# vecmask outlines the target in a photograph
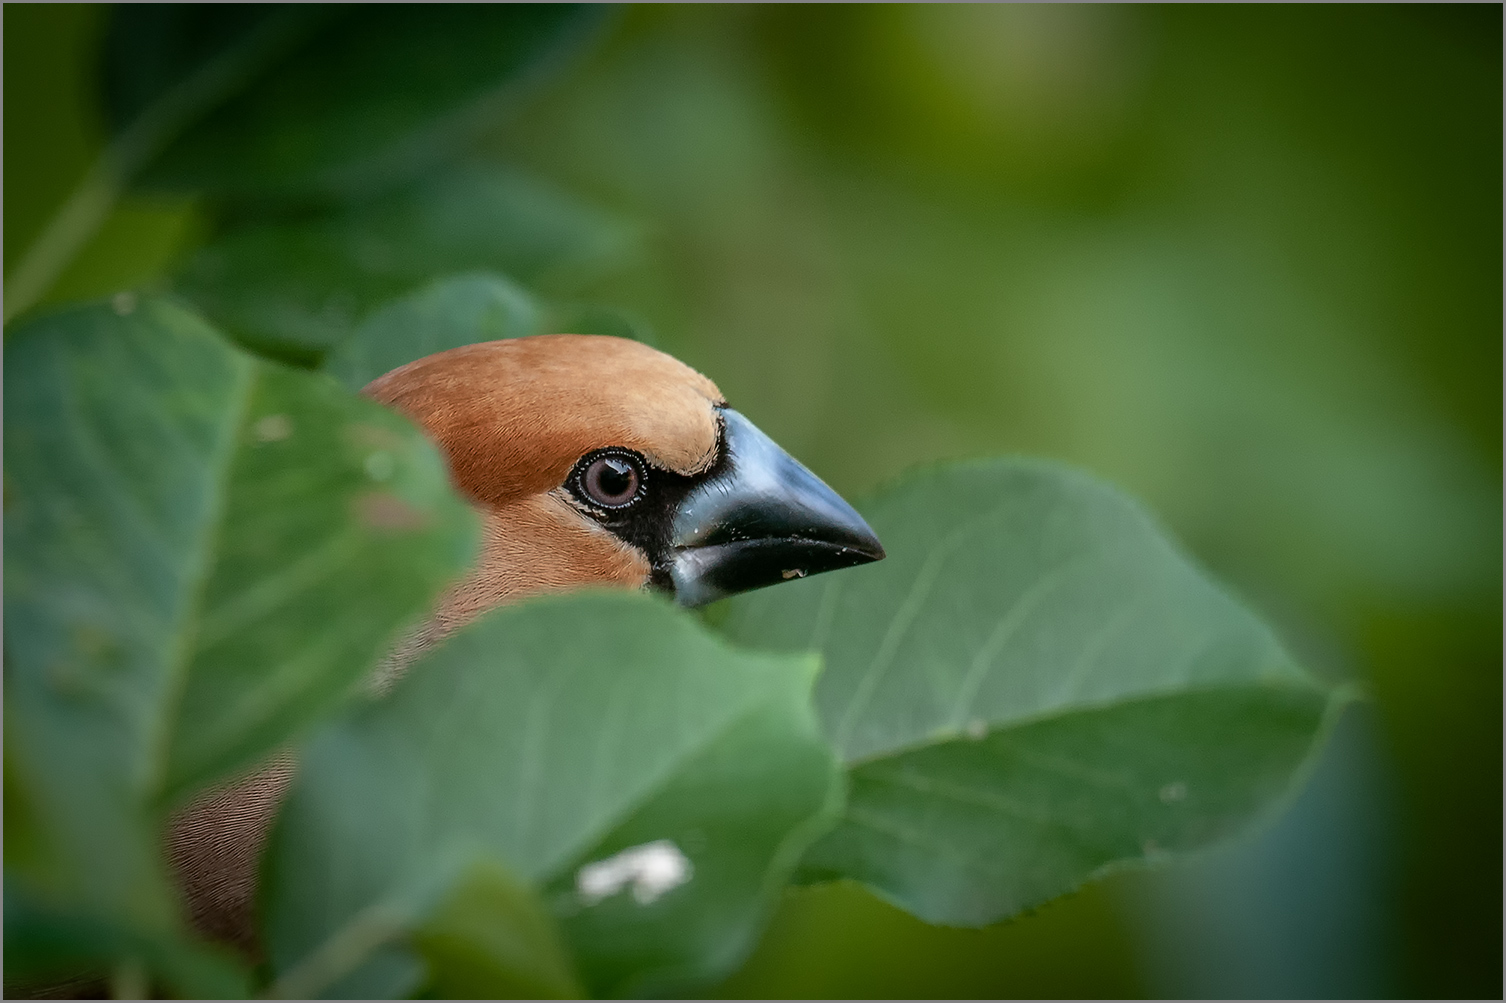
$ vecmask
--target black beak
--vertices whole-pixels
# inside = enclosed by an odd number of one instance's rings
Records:
[[[729,595],[819,573],[876,561],[885,557],[882,545],[861,516],[836,493],[735,410],[723,409],[725,458],[719,470],[693,490],[676,511],[672,527],[670,576],[678,603],[687,606],[701,605]]]

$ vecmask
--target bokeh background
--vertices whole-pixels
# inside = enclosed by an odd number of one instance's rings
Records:
[[[733,403],[841,491],[858,496],[915,463],[1000,452],[1051,456],[1087,467],[1143,498],[1197,557],[1265,613],[1316,672],[1362,682],[1373,699],[1351,710],[1300,794],[1256,833],[1164,871],[1123,874],[986,931],[929,928],[849,885],[790,892],[759,950],[720,992],[748,996],[1499,996],[1502,988],[1502,11],[1500,6],[671,5],[618,11],[595,40],[486,134],[474,155],[521,168],[609,215],[619,236],[610,254],[535,277],[541,293],[622,306],[665,348],[715,378]],[[7,272],[87,169],[106,136],[95,79],[105,11],[97,5],[7,5],[4,12],[4,249]],[[157,281],[209,234],[213,221],[192,201],[134,196],[121,204],[48,296],[55,303]]]

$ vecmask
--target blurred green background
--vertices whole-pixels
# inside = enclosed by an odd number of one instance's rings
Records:
[[[981,931],[929,928],[850,886],[791,892],[756,955],[721,991],[748,996],[1499,996],[1502,987],[1501,308],[1502,11],[1500,6],[669,6],[625,9],[525,107],[496,122],[476,154],[525,169],[612,215],[630,238],[618,254],[536,279],[544,294],[623,306],[656,333],[657,344],[712,376],[736,406],[845,494],[860,495],[910,465],[949,457],[1016,452],[1057,457],[1097,471],[1143,498],[1199,558],[1272,619],[1293,649],[1320,673],[1362,680],[1375,700],[1349,714],[1304,791],[1259,833],[1163,872],[1119,875],[1008,924]],[[8,271],[98,154],[105,132],[94,76],[105,11],[94,5],[6,5],[4,12],[4,248]],[[49,295],[58,303],[158,280],[213,228],[193,201],[133,197],[121,204]]]

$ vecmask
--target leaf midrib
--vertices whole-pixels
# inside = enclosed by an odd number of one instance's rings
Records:
[[[625,800],[619,810],[603,813],[567,844],[564,850],[538,868],[518,869],[533,889],[545,888],[577,867],[602,840],[660,794],[685,765],[751,717],[788,697],[777,683],[767,683],[761,692],[725,719],[719,727],[706,730],[699,742],[687,744],[681,752],[643,783],[633,798]],[[420,888],[431,882],[434,872],[420,868],[404,874],[381,890],[352,916],[320,940],[303,958],[312,958],[374,910],[399,909]],[[483,831],[474,830],[430,847],[437,852],[430,858],[449,863],[478,850],[512,867],[505,851]],[[819,812],[797,829],[802,835],[826,818],[835,821],[840,805],[840,769],[832,772],[835,779]],[[780,851],[793,857],[796,831],[789,833]],[[819,723],[812,714],[810,722],[814,735],[819,735]]]
[[[161,710],[149,741],[147,794],[151,800],[161,802],[166,791],[173,737],[192,666],[207,589],[217,563],[218,545],[224,534],[228,510],[230,477],[254,391],[262,377],[262,366],[236,350],[224,346],[237,369],[236,385],[228,396],[226,431],[207,465],[209,496],[204,523],[199,533],[196,546],[188,550],[192,568],[181,618],[175,626],[174,641],[167,663]],[[178,786],[191,786],[191,776]]]

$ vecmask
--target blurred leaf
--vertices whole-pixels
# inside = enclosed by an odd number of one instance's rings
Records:
[[[223,948],[196,943],[172,928],[149,929],[120,922],[72,905],[52,905],[25,879],[18,881],[8,872],[5,890],[5,981],[7,997],[36,998],[89,998],[107,978],[117,975],[123,965],[139,969],[142,976],[150,974],[186,998],[248,998],[251,986],[242,965]]]
[[[320,212],[235,227],[190,259],[175,280],[175,287],[237,338],[263,351],[280,352],[309,365],[347,338],[373,309],[434,279],[458,273],[492,271],[525,283],[597,270],[621,252],[628,234],[622,225],[551,188],[512,171],[469,166],[431,176],[422,183],[384,197]]]
[[[36,812],[36,795],[29,790],[26,778],[19,766],[19,756],[7,742],[4,753],[3,816],[5,825],[4,856],[6,868],[14,866],[37,873],[43,873],[61,866],[53,847],[46,838]],[[14,727],[7,723],[5,732],[10,733]]]
[[[581,998],[583,994],[552,917],[541,908],[534,895],[493,861],[475,865],[459,882],[453,894],[413,936],[414,945],[425,960],[429,974],[425,995],[449,999],[556,998]]]
[[[165,301],[122,296],[111,306],[86,306],[37,321],[7,340],[5,373],[5,669],[7,764],[24,788],[28,813],[46,835],[55,866],[42,861],[26,875],[48,911],[73,910],[157,943],[177,928],[176,906],[166,888],[158,841],[163,811],[172,800],[267,753],[347,693],[392,637],[468,559],[474,534],[469,512],[451,493],[442,464],[422,436],[402,419],[320,377],[257,361],[235,349],[195,316]]]
[[[543,309],[527,291],[497,275],[475,274],[438,280],[419,291],[394,302],[376,312],[330,354],[323,368],[352,391],[359,391],[372,380],[404,364],[435,353],[473,343],[542,334]]]
[[[658,341],[653,329],[646,320],[628,311],[593,303],[581,302],[568,302],[554,305],[550,313],[549,333],[589,334],[625,338],[658,348]]]
[[[304,4],[187,5],[167,3],[120,5],[110,10],[101,59],[102,104],[112,129],[123,132],[159,101],[214,60],[244,43],[250,35],[276,21],[297,14],[309,19],[307,27],[312,28],[321,19],[340,15],[339,7]]]
[[[601,21],[601,10],[585,5],[486,4],[424,5],[397,4],[296,9],[308,22],[299,43],[177,132],[140,177],[143,187],[227,195],[299,195],[377,184],[437,161],[514,99],[529,82]],[[119,129],[125,129],[205,79],[205,70],[266,24],[289,13],[286,9],[203,5],[120,5],[115,9],[105,53],[106,102]]]
[[[385,915],[389,937],[367,939],[369,954],[414,927],[476,858],[500,861],[534,886],[548,884],[588,986],[649,985],[725,973],[750,947],[761,920],[808,841],[830,822],[837,774],[808,705],[812,660],[749,655],[729,649],[684,614],[641,595],[612,593],[540,601],[491,613],[426,657],[387,699],[354,712],[310,742],[273,843],[262,899],[271,958],[284,979],[321,964]],[[308,993],[403,992],[415,986],[387,948],[372,958],[394,974],[385,984],[374,980],[351,956],[346,979],[298,982]],[[632,942],[632,970],[612,954]]]
[[[357,392],[372,380],[404,364],[444,350],[474,343],[546,333],[598,334],[653,343],[652,334],[644,324],[617,310],[592,304],[547,305],[513,282],[495,274],[477,273],[440,279],[379,309],[328,355],[322,368],[350,389]]]
[[[1281,795],[1311,750],[1330,702],[1327,693],[1288,658],[1266,627],[1189,565],[1140,509],[1100,482],[1055,466],[1024,461],[987,461],[947,468],[911,478],[867,505],[865,515],[890,552],[885,562],[735,598],[725,627],[734,638],[779,650],[818,649],[828,661],[815,693],[826,730],[849,766],[852,787],[842,823],[807,856],[811,877],[852,876],[929,921],[974,926],[1017,914],[1117,865],[1191,847],[1229,832]]]

